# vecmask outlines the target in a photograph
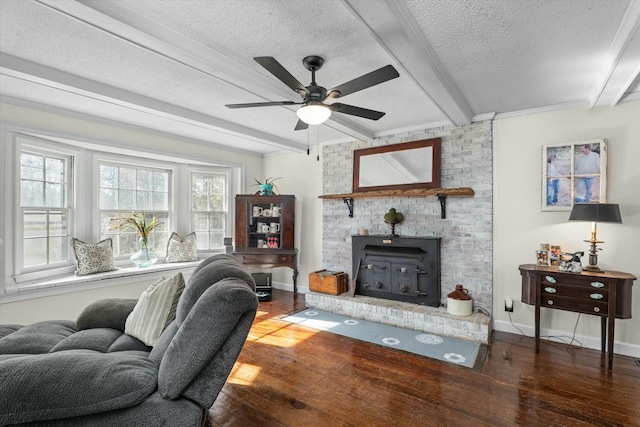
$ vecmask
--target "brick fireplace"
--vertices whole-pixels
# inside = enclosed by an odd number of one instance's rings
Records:
[[[492,151],[492,121],[486,120],[459,127],[444,127],[380,137],[368,142],[350,142],[323,147],[323,194],[339,194],[352,192],[353,150],[375,146],[441,137],[441,184],[442,188],[471,187],[475,192],[474,197],[448,197],[446,209],[446,219],[441,219],[441,207],[437,198],[432,196],[412,197],[367,197],[354,200],[353,218],[349,218],[347,209],[341,200],[323,199],[323,269],[347,272],[353,279],[352,238],[362,228],[368,229],[370,235],[385,235],[390,233],[389,226],[384,223],[383,216],[392,207],[404,214],[405,220],[396,226],[396,233],[402,237],[431,237],[440,239],[440,278],[439,307],[432,307],[401,301],[391,301],[360,295],[350,297],[345,294],[336,297],[311,293],[305,298],[309,306],[391,324],[484,342],[488,340],[490,317],[477,312],[466,318],[459,318],[448,314],[443,306],[446,302],[446,296],[455,289],[455,284],[461,284],[468,290],[474,301],[474,307],[492,312],[493,253],[492,242],[493,219],[492,214],[493,182]]]

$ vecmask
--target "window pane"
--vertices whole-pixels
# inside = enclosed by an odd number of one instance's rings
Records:
[[[169,174],[165,172],[153,172],[153,187],[154,191],[168,192],[169,188],[169,183],[168,185],[169,178]]]
[[[62,184],[46,183],[46,207],[60,208],[64,207],[63,202],[64,195],[63,194],[64,189]]]
[[[131,211],[135,210],[135,192],[130,190],[120,190],[118,200],[118,209]]]
[[[209,224],[210,230],[223,230],[224,228],[224,214],[218,213],[214,213],[210,215],[210,222]]]
[[[49,236],[67,236],[67,216],[65,212],[53,212],[49,214]]]
[[[150,190],[152,187],[152,172],[147,170],[138,170],[137,175],[137,181],[136,190]]]
[[[100,187],[107,188],[118,188],[118,168],[114,166],[106,165],[100,165]]]
[[[207,211],[208,209],[208,205],[207,194],[203,192],[194,192],[192,199],[192,209],[196,211]]]
[[[209,192],[212,193],[221,194],[224,192],[226,179],[222,176],[214,176],[209,178],[209,184],[210,188]]]
[[[136,209],[139,210],[150,210],[152,209],[151,202],[151,193],[147,191],[137,191],[136,194]]]
[[[47,238],[39,238],[37,239],[25,239],[23,247],[23,266],[27,268],[46,264],[47,252]]]
[[[209,249],[223,246],[223,239],[224,233],[220,231],[216,231],[210,233]]]
[[[162,193],[154,192],[153,195],[153,209],[156,210],[169,210],[169,208],[168,193]]]
[[[99,194],[99,203],[100,209],[117,208],[117,195],[118,194],[117,190],[112,189],[108,188],[101,188]]]
[[[23,181],[21,183],[21,207],[43,207],[44,203],[44,197],[43,190],[44,186],[43,182]]]
[[[53,237],[49,239],[49,264],[54,263],[67,261],[68,257],[69,243],[68,237],[64,236],[65,237]]]
[[[209,197],[209,209],[211,210],[215,210],[220,211],[224,209],[224,200],[222,195],[212,195],[210,196]]]
[[[194,214],[193,217],[194,230],[197,231],[208,231],[209,229],[209,218],[207,214]]]
[[[196,232],[196,243],[197,249],[201,250],[205,250],[209,249],[209,233],[204,231],[198,231],[200,232]]]
[[[131,168],[119,168],[119,188],[124,189],[129,189],[134,190],[136,187],[136,170]]]
[[[45,157],[37,155],[26,153],[21,153],[21,178],[30,179],[43,180],[44,158]]]
[[[60,183],[64,183],[64,161],[60,159],[46,158],[46,181],[51,182]]]
[[[47,224],[46,213],[30,212],[32,213],[25,213],[23,226],[25,238],[42,237],[47,237]]]

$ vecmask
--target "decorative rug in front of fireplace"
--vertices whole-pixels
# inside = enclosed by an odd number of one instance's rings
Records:
[[[352,318],[342,315],[330,313],[315,309],[305,309],[305,310],[286,316],[282,320],[302,325],[311,328],[329,332],[381,345],[398,349],[462,366],[472,368],[479,353],[480,344],[453,338],[443,337],[423,332],[391,326],[365,320]]]

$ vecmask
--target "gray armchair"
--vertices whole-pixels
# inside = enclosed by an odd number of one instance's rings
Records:
[[[232,255],[217,255],[203,261],[194,271],[178,303],[175,320],[166,328],[154,346],[150,347],[124,332],[125,321],[137,300],[113,299],[99,301],[87,307],[75,321],[46,321],[27,326],[0,325],[0,425],[67,426],[198,426],[204,423],[207,409],[211,407],[227,378],[245,341],[256,313],[258,304],[253,278]]]

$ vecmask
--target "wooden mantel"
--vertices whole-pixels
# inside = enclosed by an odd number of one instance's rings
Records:
[[[462,187],[458,188],[442,188],[420,189],[398,190],[390,190],[368,191],[340,194],[319,195],[318,198],[325,199],[361,198],[368,197],[408,197],[431,196],[438,196],[442,195],[447,196],[473,196],[475,193],[473,189],[469,187]]]
[[[439,199],[441,206],[441,218],[446,218],[446,196],[473,196],[475,193],[473,189],[469,187],[461,187],[459,188],[441,188],[419,189],[397,190],[388,190],[368,191],[340,194],[319,195],[318,198],[325,199],[342,199],[347,205],[349,209],[349,216],[353,217],[353,198],[378,197],[410,197],[435,196]]]

